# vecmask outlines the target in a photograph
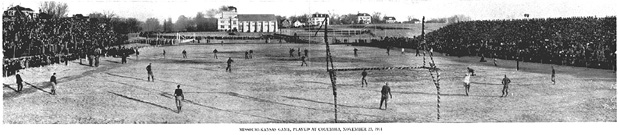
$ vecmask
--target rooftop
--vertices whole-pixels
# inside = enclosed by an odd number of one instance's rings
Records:
[[[370,14],[366,13],[358,13],[357,16],[372,16]]]
[[[324,14],[316,13],[311,15],[313,16],[311,17],[329,17],[329,15],[328,14]]]
[[[29,11],[34,11],[32,9],[28,8],[22,7],[19,5],[12,7],[7,10],[14,10]]]
[[[277,20],[274,14],[238,14],[238,16],[237,16],[239,21],[277,21]]]
[[[389,17],[385,16],[384,19],[387,20],[396,20],[395,17]]]

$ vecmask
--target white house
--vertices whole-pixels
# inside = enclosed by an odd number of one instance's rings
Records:
[[[323,21],[324,21],[326,17],[327,21],[326,22],[328,26],[329,22],[329,16],[328,14],[324,14],[316,13],[311,15],[313,16],[310,19],[309,23],[310,25],[314,25],[318,26],[323,25]]]
[[[368,24],[372,23],[371,16],[370,14],[366,13],[358,13],[357,16],[357,22],[361,24]]]
[[[217,25],[218,30],[232,31],[245,32],[276,32],[280,30],[277,27],[278,22],[274,14],[237,14],[237,10],[236,7],[229,6],[229,11],[222,12],[220,17],[218,18]]]
[[[382,18],[384,19],[386,23],[396,23],[396,21],[395,17],[390,17],[386,16]]]
[[[298,20],[293,23],[293,27],[300,27],[304,26],[304,23],[302,23]]]

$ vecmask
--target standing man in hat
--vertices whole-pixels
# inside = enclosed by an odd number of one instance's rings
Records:
[[[387,81],[383,87],[382,86],[381,95],[381,99],[379,109],[382,109],[382,105],[384,101],[385,105],[385,109],[387,109],[387,104],[388,98],[392,98],[392,95],[390,91],[391,91],[389,86],[388,85]],[[390,96],[387,96],[388,95]]]
[[[184,100],[184,97],[182,89],[180,89],[180,85],[177,85],[177,90],[176,88],[174,93],[175,101],[177,108],[177,113],[181,113],[180,112],[182,108],[182,104],[181,100]]]
[[[15,77],[16,77],[17,88],[17,92],[21,92],[23,88],[23,81],[19,73],[19,71],[17,71],[17,73]]]
[[[152,79],[153,83],[155,79],[154,78],[151,66],[151,63],[149,63],[149,64],[146,68],[148,76],[147,79],[148,77],[148,81],[151,81],[151,77]]]
[[[231,63],[234,62],[231,58],[230,56],[229,59],[227,61],[227,66],[226,71],[232,72],[231,69]]]
[[[56,87],[57,83],[56,76],[55,77],[56,73],[53,73],[53,74],[50,79],[50,83],[52,87],[51,89],[51,93],[52,95],[56,95]]]
[[[502,96],[500,97],[507,97],[508,95],[508,86],[510,82],[511,84],[511,80],[505,75],[502,81],[502,83],[504,86],[502,92]]]

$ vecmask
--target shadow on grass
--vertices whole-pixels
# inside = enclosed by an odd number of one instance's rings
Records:
[[[244,54],[245,51],[219,51],[219,49],[217,53],[233,53]]]
[[[277,119],[267,117],[249,114],[248,114],[237,112],[226,110],[214,107],[203,105],[193,101],[185,99],[186,100],[182,100],[185,102],[204,107],[215,110],[229,112],[244,115],[262,118],[271,120],[272,121],[282,121]],[[114,82],[125,85],[144,90],[150,92],[155,92],[157,91],[152,91],[147,88],[136,86],[120,82],[112,81],[113,82]],[[159,92],[158,94],[161,96],[172,99],[175,99],[175,97],[171,94],[167,92]],[[164,108],[165,109],[172,110],[169,108],[165,107],[155,104],[148,102],[143,102],[145,103],[153,105]],[[213,93],[217,94],[217,92],[183,92],[186,93]],[[108,92],[119,96],[121,96],[125,98],[129,98],[131,97],[129,97],[111,92]],[[171,110],[174,112],[177,112],[178,114],[178,111]],[[135,98],[130,98],[133,100]]]
[[[321,82],[315,81],[300,81],[303,83],[312,83],[316,84],[329,85],[329,86],[332,84],[328,83]]]
[[[112,92],[107,91],[109,92],[108,93],[121,97],[131,100],[136,101],[138,102],[147,104],[157,107],[168,110],[173,112],[178,113],[177,110],[174,110],[170,108],[164,106],[149,102],[134,98],[130,97],[120,94]]]
[[[475,84],[488,85],[504,85],[502,84],[488,83],[475,82],[472,82],[470,83]]]
[[[4,87],[8,88],[16,92],[18,92],[17,89],[14,88],[9,85],[5,84],[3,84],[3,88]]]
[[[199,70],[213,71],[220,71],[218,70],[217,70],[209,68],[199,68],[191,67],[191,68]]]
[[[334,110],[327,110],[319,109],[308,107],[293,105],[284,103],[276,102],[264,99],[262,99],[245,95],[243,95],[233,92],[220,92],[218,93],[236,97],[237,97],[254,101],[268,103],[286,106],[300,108],[308,109],[318,111],[332,112]],[[364,116],[380,118],[384,118],[382,116],[372,115],[356,113],[351,113],[341,112],[339,113],[346,114],[359,115]]]
[[[191,100],[185,99],[181,101],[199,106],[215,110],[220,111],[228,112],[237,114],[249,116],[261,118],[267,119],[276,122],[281,122],[282,120],[277,119],[264,116],[260,116],[251,114],[247,114],[233,111],[222,109],[210,106],[204,105],[193,101]],[[173,95],[169,93],[165,92],[158,94],[160,95],[167,98],[174,99]],[[185,93],[187,93],[186,91]]]
[[[42,89],[44,88],[40,88],[34,85],[24,81],[25,84],[29,85],[33,88],[46,93],[51,94],[51,92],[49,92]],[[52,84],[47,83],[46,82],[44,86],[41,86],[45,88],[52,86],[50,85]]]
[[[134,77],[125,76],[116,74],[108,73],[106,71],[105,75],[106,74],[113,76],[124,78],[132,79],[144,81],[149,81],[146,79],[142,79]]]
[[[303,98],[295,97],[281,96],[289,99],[298,100],[299,100],[311,102],[324,104],[335,105],[332,103],[319,101],[308,99]],[[353,108],[368,109],[379,109],[377,108],[364,107],[356,106],[352,106],[340,104],[338,104],[338,106],[345,107]]]
[[[104,60],[112,63],[117,63],[118,64],[122,62],[120,62],[109,60]]]
[[[107,74],[113,76],[124,78],[139,80],[144,81],[148,81],[148,79],[144,79],[133,77],[121,75],[110,73],[106,72],[105,74]],[[192,85],[186,84],[175,82],[169,81],[158,79],[159,80],[154,80],[156,81],[167,82],[165,83],[180,84],[186,86],[188,86],[196,88],[200,88],[200,87]],[[125,83],[117,82],[118,83],[119,83],[127,85],[134,86],[134,85],[127,84]],[[117,81],[114,81],[112,82],[116,82]],[[113,81],[111,80],[110,80],[108,81]]]
[[[14,93],[3,93],[3,100],[6,100],[12,98],[17,97],[20,95],[32,93],[36,92],[36,90],[41,91],[48,94],[51,94],[51,92],[45,91],[44,88],[52,87],[50,86],[52,85],[48,83],[44,83],[43,82],[44,86],[39,87],[32,84],[24,81],[23,83],[24,83],[31,86],[30,88],[25,88],[21,91],[18,91],[14,88],[10,87],[10,85],[2,84],[4,85],[3,87],[9,88],[15,91]]]
[[[411,91],[413,92],[403,91],[391,91],[391,93],[400,94],[405,94],[422,95],[429,95],[436,96],[436,93],[417,92]],[[466,97],[466,95],[464,94],[439,94],[442,96],[459,96]],[[469,96],[480,97],[499,97],[501,96],[496,96],[480,95],[475,95],[469,94]],[[373,91],[377,93],[381,93],[380,92],[379,90],[363,90],[366,91]]]
[[[301,59],[297,57],[266,57],[270,60],[279,61],[297,61],[301,62]]]
[[[76,62],[72,62],[83,66],[85,66],[92,67],[86,63],[88,63],[87,59],[86,62],[82,63],[79,62],[79,60]]]
[[[224,61],[207,61],[203,59],[168,59],[163,62],[165,63],[182,64],[222,64],[226,62]]]

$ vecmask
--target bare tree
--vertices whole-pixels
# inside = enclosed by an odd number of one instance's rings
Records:
[[[374,12],[371,16],[372,23],[385,23],[383,22],[385,21],[381,20],[383,15],[381,14],[383,13],[378,12]]]
[[[41,2],[40,8],[40,12],[42,12],[50,15],[54,18],[56,18],[67,17],[68,11],[68,6],[66,3],[51,1],[43,1],[45,2]]]
[[[118,18],[118,14],[117,16],[114,12],[108,11],[104,11],[102,12],[94,12],[89,14],[88,16],[91,18],[107,18],[109,19],[114,18]]]

